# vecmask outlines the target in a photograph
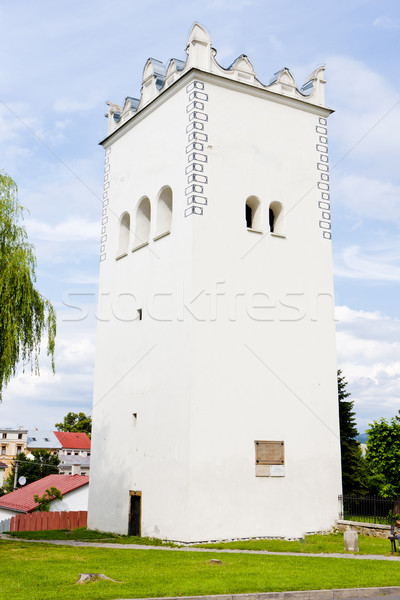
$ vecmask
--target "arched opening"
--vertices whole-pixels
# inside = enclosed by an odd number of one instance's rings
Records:
[[[120,221],[119,232],[119,240],[118,247],[117,258],[121,258],[127,254],[129,246],[130,234],[130,217],[129,213],[125,212],[121,217]]]
[[[168,234],[171,230],[172,218],[173,198],[172,191],[170,187],[166,186],[161,191],[158,198],[157,205],[157,222],[155,235],[155,239],[163,236]]]
[[[144,197],[140,202],[137,209],[136,213],[135,234],[135,241],[133,249],[137,249],[148,244],[150,237],[151,211],[151,207],[149,197]]]
[[[255,196],[251,196],[246,200],[245,211],[245,215],[246,225],[247,229],[258,231],[261,231],[262,225],[262,221],[261,204],[259,199]]]
[[[284,218],[283,207],[281,203],[275,201],[270,204],[269,209],[269,224],[270,232],[276,235],[281,236],[285,236],[285,222]]]

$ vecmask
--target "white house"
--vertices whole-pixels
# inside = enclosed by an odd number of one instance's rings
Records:
[[[53,474],[21,487],[14,491],[0,497],[0,520],[7,519],[19,513],[28,513],[33,512],[37,509],[37,504],[34,499],[34,495],[43,496],[46,490],[53,486],[59,489],[63,496],[63,500],[54,500],[50,502],[50,511],[86,511],[88,506],[88,497],[89,479],[87,476],[75,475],[63,475]]]
[[[266,86],[258,80],[251,61],[243,54],[227,70],[219,65],[207,31],[196,23],[189,34],[186,60],[171,59],[167,66],[151,58],[145,65],[140,99],[128,97],[121,106],[108,102],[109,133],[102,143],[106,151],[93,419],[92,455],[88,526],[106,531],[140,534],[187,542],[261,536],[300,536],[307,532],[329,529],[336,521],[341,484],[332,265],[327,120],[332,110],[325,107],[323,67],[316,69],[299,90],[288,68],[281,69]]]

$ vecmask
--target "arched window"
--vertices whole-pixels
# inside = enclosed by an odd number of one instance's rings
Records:
[[[155,236],[154,240],[170,233],[171,229],[173,200],[172,191],[170,187],[166,186],[161,191],[158,198],[157,205],[157,222]]]
[[[130,217],[129,213],[125,212],[121,216],[119,228],[119,240],[118,247],[117,258],[121,258],[127,254],[129,246],[130,234]]]
[[[261,204],[259,199],[255,196],[250,196],[246,201],[245,209],[245,213],[246,225],[248,229],[257,231],[261,231],[262,225],[262,221]]]
[[[144,197],[140,202],[137,209],[136,213],[135,232],[135,240],[133,250],[138,249],[148,244],[150,237],[151,209],[150,201],[148,197]]]
[[[269,226],[270,232],[276,235],[281,236],[285,236],[285,222],[282,203],[274,201],[270,204],[269,209]]]

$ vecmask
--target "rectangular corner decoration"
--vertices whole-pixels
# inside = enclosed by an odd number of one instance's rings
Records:
[[[255,461],[256,465],[284,465],[284,441],[265,441],[255,440]]]
[[[188,155],[189,166],[185,168],[186,184],[193,184],[185,188],[185,196],[190,195],[188,202],[191,206],[185,210],[185,218],[194,215],[203,215],[203,208],[193,205],[200,203],[205,207],[207,204],[207,198],[204,186],[208,184],[208,179],[206,172],[208,158],[202,142],[208,141],[208,134],[204,131],[208,121],[207,107],[208,95],[205,91],[205,87],[204,83],[198,81],[194,81],[185,88],[188,95],[188,102],[186,108],[188,123],[186,129],[188,145],[186,147],[186,152]],[[192,201],[194,197],[203,199],[203,202],[198,202]]]

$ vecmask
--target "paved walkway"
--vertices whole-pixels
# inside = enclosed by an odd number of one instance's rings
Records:
[[[151,546],[135,544],[106,543],[94,542],[84,542],[72,540],[25,540],[21,538],[15,538],[4,534],[0,534],[0,539],[4,539],[34,543],[43,543],[57,545],[79,547],[93,547],[102,548],[140,550],[148,550],[182,552],[191,552],[227,554],[246,554],[284,556],[304,557],[325,558],[340,558],[358,560],[400,561],[400,556],[368,555],[333,553],[317,553],[281,552],[275,552],[264,550],[223,549],[196,548],[192,546],[171,547],[165,546]]]

